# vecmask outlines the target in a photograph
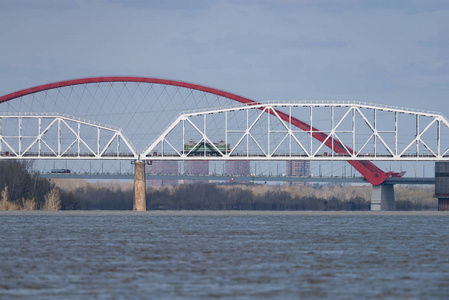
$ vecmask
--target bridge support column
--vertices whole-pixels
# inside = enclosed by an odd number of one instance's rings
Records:
[[[438,211],[449,211],[449,162],[435,162],[435,195],[438,199]]]
[[[145,191],[146,193],[145,180],[145,162],[136,161],[135,163],[134,176],[134,195],[133,210],[136,211],[146,211],[146,196]]]
[[[379,185],[372,185],[371,207],[371,211],[395,211],[395,206],[394,185],[392,184],[383,184]]]

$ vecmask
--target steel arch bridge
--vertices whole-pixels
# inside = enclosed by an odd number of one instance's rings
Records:
[[[142,137],[150,145],[142,151],[136,149],[121,129],[55,113],[51,116],[36,112],[33,116],[19,112],[1,114],[0,141],[1,159],[98,159],[145,160],[314,160],[346,160],[373,185],[379,185],[389,177],[400,177],[401,173],[383,171],[369,160],[419,160],[426,161],[449,160],[449,121],[440,113],[355,102],[282,102],[262,103],[224,91],[196,84],[156,78],[115,76],[88,78],[64,81],[37,86],[5,95],[0,97],[0,110],[6,112],[2,105],[27,96],[68,88],[74,91],[74,87],[79,86],[120,83],[136,83],[162,86],[162,94],[169,86],[177,88],[177,93],[181,94],[180,89],[185,89],[188,96],[194,91],[227,99],[238,105],[217,108],[203,107],[201,111],[179,112],[176,120],[167,120],[167,127],[154,138]],[[30,131],[23,132],[23,124],[28,122],[38,124],[26,126]],[[92,100],[97,95],[91,93]]]

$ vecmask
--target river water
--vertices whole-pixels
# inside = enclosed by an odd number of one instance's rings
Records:
[[[196,212],[189,211],[154,212],[83,212],[0,212],[0,299],[119,299],[128,298],[179,299],[294,299],[303,298],[346,299],[375,298],[440,299],[449,298],[449,214],[436,212],[413,213],[335,212]]]

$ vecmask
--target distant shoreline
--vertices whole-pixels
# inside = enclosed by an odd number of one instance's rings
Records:
[[[68,216],[72,215],[103,216],[135,215],[136,217],[143,216],[199,216],[197,217],[206,216],[287,216],[368,216],[445,216],[449,217],[449,211],[261,211],[247,210],[243,211],[231,210],[149,210],[145,211],[113,210],[71,210],[49,211],[36,210],[32,211],[15,210],[13,211],[0,211],[0,215],[31,215],[59,216],[63,215]]]

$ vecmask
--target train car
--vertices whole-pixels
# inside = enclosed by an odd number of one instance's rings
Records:
[[[51,173],[71,173],[71,170],[69,169],[53,169],[52,168]]]
[[[203,142],[198,144],[192,141],[193,142],[187,143],[189,144],[184,144],[184,153],[190,153],[190,155],[198,155],[196,156],[203,155],[205,151],[207,156],[217,155],[221,154],[215,149],[217,149],[222,153],[229,153],[230,151],[230,144],[226,144],[223,142],[212,143],[214,144],[208,143],[203,143]]]

